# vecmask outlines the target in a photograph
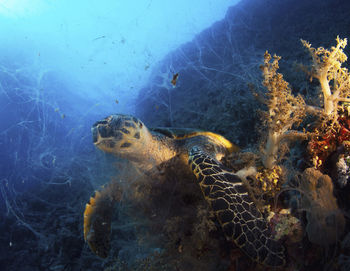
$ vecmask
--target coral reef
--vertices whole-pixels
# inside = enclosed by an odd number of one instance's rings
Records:
[[[263,85],[267,88],[266,98],[263,100],[266,105],[268,110],[264,112],[262,117],[267,127],[267,139],[261,154],[264,167],[271,170],[276,165],[281,141],[286,138],[291,139],[300,138],[305,139],[312,137],[308,144],[308,150],[315,168],[322,168],[328,157],[338,149],[342,144],[346,145],[350,138],[350,130],[349,125],[350,121],[348,104],[350,92],[350,76],[347,69],[341,65],[347,60],[347,56],[343,51],[348,40],[337,37],[336,41],[337,45],[329,50],[322,47],[314,49],[308,41],[302,40],[302,44],[307,48],[311,55],[313,60],[311,71],[306,71],[311,78],[317,78],[319,81],[323,98],[323,108],[314,106],[307,105],[301,95],[294,97],[291,93],[291,89],[281,74],[277,72],[279,67],[278,62],[281,58],[276,55],[271,63],[272,57],[267,51],[264,56],[264,63],[261,67],[264,78]],[[308,133],[292,130],[292,127],[296,127],[302,122],[306,115],[306,112],[317,115],[321,122],[320,124],[314,124],[314,130]],[[266,181],[270,178],[265,177]]]
[[[325,248],[331,245],[338,245],[346,228],[346,221],[343,210],[339,207],[336,196],[342,195],[341,191],[335,193],[333,182],[342,188],[346,187],[348,180],[349,165],[348,164],[350,131],[349,127],[350,121],[349,112],[350,76],[347,69],[341,65],[348,59],[343,51],[346,45],[346,39],[336,38],[337,45],[329,50],[322,47],[315,49],[307,42],[302,40],[303,45],[307,48],[314,61],[310,72],[304,67],[309,77],[318,79],[323,99],[319,106],[307,104],[301,96],[293,96],[289,85],[278,71],[280,57],[276,56],[272,57],[267,51],[264,56],[264,64],[260,66],[264,77],[263,84],[266,88],[265,96],[257,94],[257,98],[263,101],[268,109],[261,114],[265,127],[266,139],[260,153],[261,161],[264,167],[259,167],[255,177],[257,181],[251,185],[255,188],[259,187],[265,196],[261,197],[259,206],[265,209],[269,216],[276,238],[285,238],[291,259],[297,250],[293,243],[304,243],[302,236],[304,222],[308,241],[315,245]],[[301,174],[299,186],[293,188],[292,184],[297,178],[298,171],[289,167],[280,167],[284,153],[282,149],[281,140],[300,138],[306,140],[308,155],[300,153],[301,159],[309,160],[304,164],[312,163],[315,168],[308,168]],[[292,212],[287,215],[281,215],[280,211],[271,210],[269,203],[275,198],[275,209],[282,206],[293,207]],[[313,265],[320,256],[320,252],[313,255],[309,253],[308,257],[314,258],[309,264]],[[280,194],[288,190],[289,198],[279,199]],[[299,212],[306,212],[305,220],[300,217]],[[349,207],[349,203],[342,200],[342,204]],[[306,118],[309,114],[317,117]],[[300,202],[296,207],[292,202]],[[298,264],[308,266],[306,262]]]
[[[297,218],[291,214],[291,209],[282,209],[276,213],[272,211],[269,215],[268,220],[275,235],[275,239],[278,240],[282,239],[284,237],[288,238],[289,243],[299,243],[302,241],[304,232],[301,221]]]
[[[331,154],[337,150],[337,148],[350,139],[350,129],[349,104],[348,106],[350,91],[350,75],[347,69],[341,65],[348,59],[343,50],[347,44],[347,39],[340,39],[338,35],[336,39],[337,44],[329,50],[322,47],[314,49],[309,42],[302,40],[302,44],[307,48],[312,58],[313,62],[311,69],[308,73],[311,81],[314,78],[318,79],[323,97],[323,108],[312,108],[321,116],[321,124],[315,129],[312,140],[308,143],[308,150],[312,158],[312,161],[315,168],[322,168]]]
[[[339,147],[343,145],[347,152],[350,138],[350,116],[348,113],[348,105],[342,104],[339,108],[335,119],[332,119],[331,123],[328,123],[328,121],[324,121],[321,126],[313,131],[313,135],[307,146],[314,167],[317,168],[323,169],[328,159]]]

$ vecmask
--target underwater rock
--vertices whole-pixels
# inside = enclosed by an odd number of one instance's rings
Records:
[[[313,243],[324,246],[336,243],[340,238],[343,233],[345,225],[345,221],[344,216],[338,207],[335,196],[333,194],[333,184],[331,178],[327,175],[322,174],[320,171],[313,168],[307,168],[302,175],[302,180],[299,188],[302,190],[301,199],[301,207],[307,211],[307,224],[306,229],[309,240]]]

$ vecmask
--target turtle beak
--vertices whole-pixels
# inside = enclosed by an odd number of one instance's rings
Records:
[[[92,130],[93,142],[95,145],[98,142],[99,138],[106,138],[111,137],[110,130],[108,126],[99,124],[95,127],[92,127],[91,132]]]
[[[93,126],[91,130],[92,131],[93,141],[94,144],[97,143],[98,139],[98,134],[97,127]]]
[[[99,136],[103,138],[109,136],[107,135],[108,129],[105,127],[108,125],[109,121],[109,117],[106,118],[100,121],[95,122],[92,127],[91,129],[93,138],[93,142],[95,145],[98,141]]]

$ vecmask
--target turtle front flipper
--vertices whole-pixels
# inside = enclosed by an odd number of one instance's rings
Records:
[[[116,184],[112,182],[106,186],[103,187],[101,191],[96,191],[94,197],[91,197],[89,203],[87,203],[85,208],[84,215],[84,238],[93,252],[100,257],[107,258],[110,248],[111,223],[113,214],[113,209],[115,202],[120,200],[121,194],[120,188],[118,188]]]
[[[270,230],[266,221],[248,194],[248,190],[243,184],[241,179],[236,175],[224,169],[223,165],[195,146],[189,153],[189,163],[199,183],[204,196],[211,206],[217,217],[228,240],[233,240],[240,249],[251,258],[256,261],[265,265],[277,267],[285,265],[284,247],[278,242],[272,238]]]

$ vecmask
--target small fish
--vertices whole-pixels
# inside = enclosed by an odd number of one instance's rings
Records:
[[[120,102],[116,99],[115,102],[117,104]]]
[[[55,110],[53,111],[58,112],[59,110],[59,108],[55,108]]]
[[[174,87],[175,87],[178,79],[179,73],[175,73],[177,74],[173,74],[173,79],[172,77],[171,83],[173,86]]]
[[[65,114],[62,114],[61,117],[63,119],[66,117]]]

